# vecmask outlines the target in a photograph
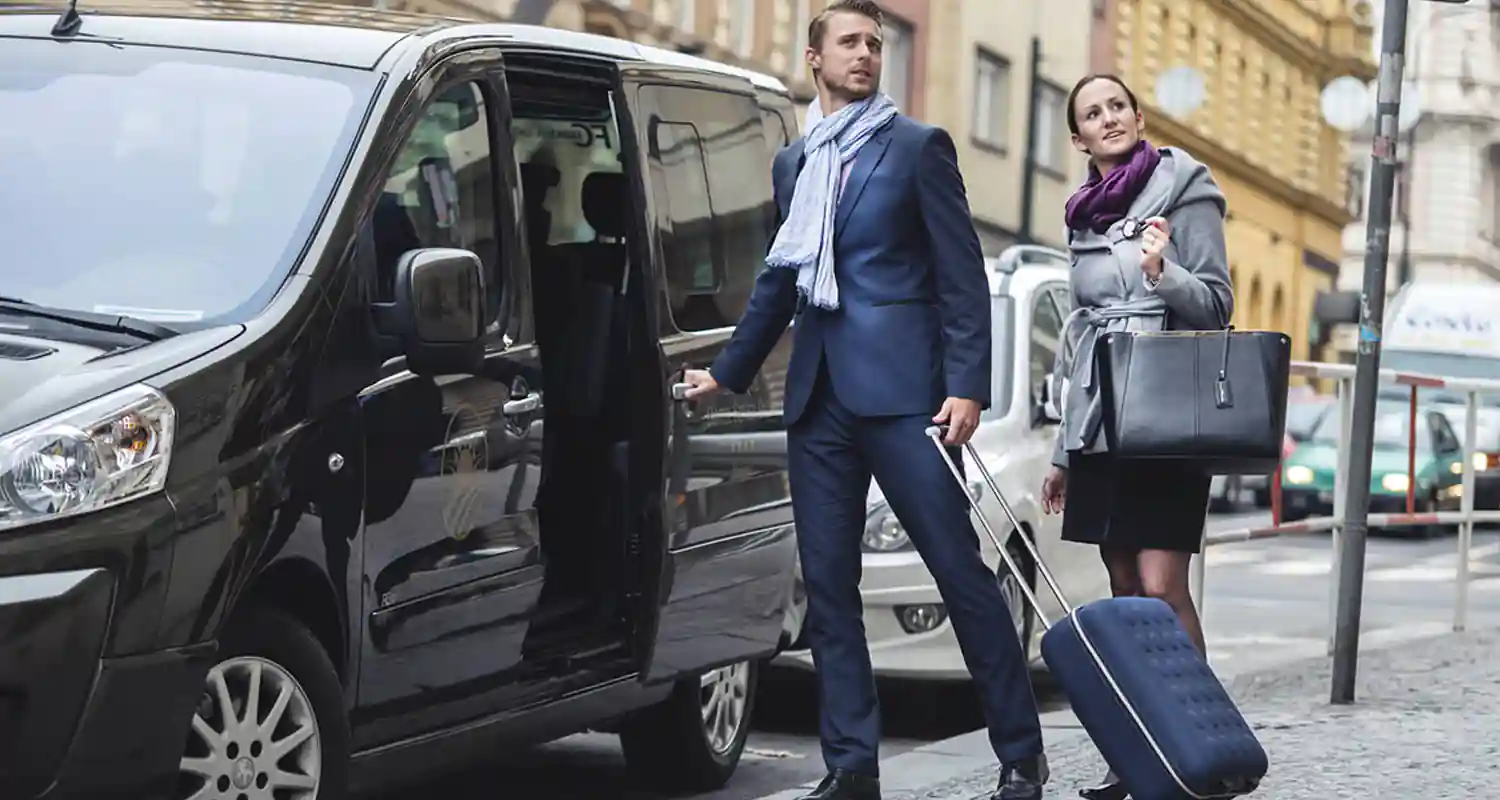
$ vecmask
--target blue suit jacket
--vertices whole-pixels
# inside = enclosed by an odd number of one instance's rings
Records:
[[[972,221],[953,141],[947,132],[900,115],[878,132],[857,154],[835,212],[834,255],[841,308],[829,312],[799,301],[794,269],[763,269],[735,334],[710,369],[716,380],[731,391],[744,393],[795,314],[797,320],[785,391],[785,422],[790,426],[802,415],[818,375],[819,362],[825,361],[835,395],[851,412],[861,416],[934,414],[949,395],[990,405],[991,333],[988,288],[981,248]],[[772,174],[778,229],[788,210],[804,154],[800,138],[776,154]]]

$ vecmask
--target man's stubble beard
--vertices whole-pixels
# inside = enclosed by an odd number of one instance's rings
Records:
[[[845,86],[834,86],[824,81],[821,76],[815,75],[814,81],[820,93],[825,94],[831,99],[841,99],[848,104],[860,102],[869,98],[879,93],[881,84],[878,78],[868,91],[860,92],[852,90]]]

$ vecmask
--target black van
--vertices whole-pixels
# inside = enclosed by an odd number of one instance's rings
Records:
[[[628,761],[643,773],[694,791],[724,783],[742,754],[761,662],[792,639],[794,545],[775,372],[752,392],[707,407],[674,400],[682,368],[711,362],[744,307],[774,222],[768,161],[797,128],[787,89],[772,79],[624,41],[543,28],[459,23],[355,8],[242,0],[110,10],[86,0],[81,18],[33,6],[0,16],[0,523],[0,791],[6,798],[315,796],[321,800],[585,729],[619,731]]]

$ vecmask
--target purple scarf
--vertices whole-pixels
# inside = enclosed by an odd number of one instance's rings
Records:
[[[1145,139],[1141,139],[1130,153],[1128,160],[1114,169],[1104,178],[1091,163],[1089,170],[1089,179],[1067,200],[1065,218],[1067,226],[1073,230],[1090,229],[1102,235],[1114,223],[1125,218],[1131,205],[1150,179],[1161,159],[1161,153]]]

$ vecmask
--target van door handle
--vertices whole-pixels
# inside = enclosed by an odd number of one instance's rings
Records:
[[[510,400],[504,403],[502,407],[502,413],[506,416],[515,416],[534,412],[542,407],[542,399],[540,393],[532,392],[524,397]]]
[[[671,388],[672,397],[674,401],[682,401],[687,399],[687,393],[691,390],[693,385],[688,383],[674,383]]]

